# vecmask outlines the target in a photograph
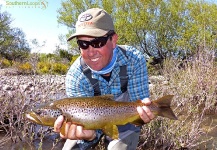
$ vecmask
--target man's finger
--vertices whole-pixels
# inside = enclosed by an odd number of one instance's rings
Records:
[[[155,116],[147,106],[144,106],[142,107],[149,119],[151,120],[155,118]]]
[[[61,115],[62,116],[59,116],[56,120],[54,124],[54,132],[60,132],[60,129],[63,123],[64,119],[65,118]]]
[[[77,139],[76,135],[77,129],[77,125],[73,124],[71,124],[71,122],[67,125],[69,125],[68,132],[67,130],[68,136],[66,137],[72,140]]]
[[[150,105],[151,103],[150,99],[149,98],[145,98],[142,100],[142,104],[143,103],[146,105]]]
[[[137,110],[141,118],[145,123],[149,123],[149,122],[156,117],[154,115],[147,106],[142,106],[144,107],[137,107]]]
[[[146,123],[150,122],[150,120],[148,116],[142,107],[137,107],[137,110],[142,120]]]
[[[83,127],[81,126],[77,126],[76,135],[77,138],[82,138],[86,136],[84,132],[83,131]]]

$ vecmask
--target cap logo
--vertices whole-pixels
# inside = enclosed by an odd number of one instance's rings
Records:
[[[82,22],[88,21],[92,19],[94,17],[90,14],[85,14],[82,16],[81,17],[79,21]]]

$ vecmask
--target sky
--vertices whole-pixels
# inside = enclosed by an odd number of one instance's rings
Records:
[[[21,29],[25,33],[26,37],[27,40],[32,48],[31,52],[50,53],[54,52],[54,49],[55,51],[57,44],[61,46],[59,47],[66,48],[66,45],[61,45],[58,36],[61,34],[65,35],[68,31],[66,26],[57,23],[57,15],[58,15],[57,11],[61,6],[61,0],[0,0],[0,5],[2,5],[2,12],[7,11],[11,16],[12,20],[13,18],[12,27],[17,27]],[[33,45],[31,45],[31,40],[32,40],[35,39],[39,42],[39,45],[43,45],[43,41],[45,41],[45,45],[43,47],[39,48],[38,48]]]

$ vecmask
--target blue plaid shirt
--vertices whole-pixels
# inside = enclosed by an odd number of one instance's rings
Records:
[[[127,65],[128,85],[127,89],[129,96],[130,101],[135,101],[139,99],[149,98],[148,76],[145,57],[142,53],[133,47],[129,46],[125,46],[126,52],[126,57],[120,49],[118,49],[117,54],[117,60],[111,75],[110,81],[108,82],[100,75],[92,73],[92,78],[99,80],[99,87],[101,91],[101,95],[109,94],[113,94],[115,99],[122,94],[121,88],[120,77],[119,79],[120,66]],[[88,78],[83,74],[82,67],[80,63],[80,56],[73,64],[70,68],[66,76],[66,93],[68,97],[83,97],[94,96],[94,90]],[[96,130],[97,136],[95,140],[89,142],[81,139],[78,143],[81,150],[84,150],[90,148],[90,146],[97,142],[102,134],[103,134],[101,130]]]
[[[119,79],[120,66],[127,65],[128,85],[127,90],[129,94],[130,101],[135,101],[139,99],[149,98],[148,76],[145,57],[142,53],[133,47],[129,46],[125,46],[127,58],[120,49],[118,49],[117,54],[117,60],[111,75],[110,81],[108,82],[100,75],[94,73],[92,74],[92,78],[96,78],[99,82],[99,86],[101,91],[101,95],[109,94],[113,94],[115,99],[116,98],[122,94],[121,88],[120,77]],[[82,71],[82,67],[80,63],[80,56],[73,64],[70,68],[66,76],[66,82],[65,80],[66,88],[66,93],[68,97],[81,97],[94,96],[94,91],[92,86],[88,78],[84,75]]]

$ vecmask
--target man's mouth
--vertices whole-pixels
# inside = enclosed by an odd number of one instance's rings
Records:
[[[99,60],[99,58],[95,58],[90,60],[93,62],[95,62]]]

